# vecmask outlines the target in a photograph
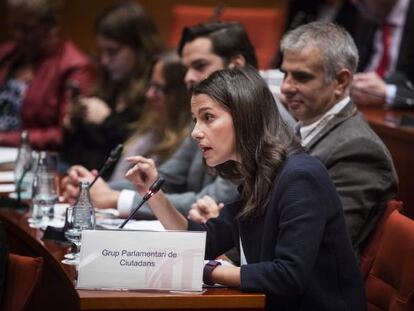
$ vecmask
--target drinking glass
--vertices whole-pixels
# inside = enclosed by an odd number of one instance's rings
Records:
[[[58,153],[51,151],[41,151],[39,155],[39,161],[38,167],[39,165],[38,171],[40,172],[41,171],[49,173],[49,174],[54,176],[56,180],[54,182],[56,186],[57,194],[59,194],[59,174],[58,170],[59,162],[59,158]]]
[[[54,206],[58,199],[57,184],[57,180],[55,174],[46,172],[40,172],[35,177],[33,188],[33,197],[32,201],[33,205],[32,218],[35,219],[39,219],[41,214],[41,222],[39,223],[35,222],[30,225],[33,227],[42,227],[46,228],[49,222],[53,219],[54,215]]]
[[[30,198],[33,199],[34,193],[33,189],[35,185],[35,177],[37,173],[38,165],[39,165],[40,153],[36,151],[32,151],[32,161],[31,170],[29,173],[31,174],[30,179],[31,177],[30,190]],[[33,205],[33,200],[32,202],[32,209],[31,216],[28,220],[29,223],[31,227],[35,227],[37,228],[39,227],[42,220],[42,211],[36,206]]]
[[[71,207],[71,211],[68,216],[68,221],[64,233],[66,238],[73,243],[76,247],[75,254],[75,258],[68,263],[65,259],[61,262],[78,266],[79,262],[81,243],[82,231],[86,229],[95,229],[95,224],[93,210],[88,210],[84,208],[84,206],[76,205]]]
[[[57,176],[58,173],[59,159],[58,153],[51,151],[41,151],[40,153],[40,157],[44,159],[43,163],[45,164],[47,172],[48,172]]]
[[[63,230],[65,236],[72,244],[76,246],[76,247],[73,252],[71,247],[71,252],[68,253],[64,255],[65,259],[64,258],[61,262],[68,265],[77,265],[79,261],[79,260],[77,256],[77,247],[75,243],[70,239],[71,235],[67,235],[68,231],[73,228],[73,206],[69,206],[66,210],[65,215],[65,221],[64,225]]]

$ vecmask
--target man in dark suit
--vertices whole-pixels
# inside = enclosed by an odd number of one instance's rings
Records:
[[[298,130],[304,147],[324,164],[339,194],[342,203],[350,237],[357,255],[362,244],[374,227],[379,217],[385,208],[387,202],[397,194],[397,178],[393,163],[389,152],[381,140],[370,128],[349,98],[349,92],[352,80],[358,61],[357,49],[350,35],[344,30],[333,24],[316,22],[302,26],[286,35],[282,41],[281,49],[284,56],[281,68],[285,75],[281,88],[283,99],[289,110],[299,122]]]
[[[334,22],[342,26],[353,36],[356,30],[357,25],[354,21],[360,17],[359,12],[353,4],[348,0],[315,0],[311,1],[307,0],[289,0],[287,3],[287,15],[284,30],[285,33],[298,27],[305,24],[316,21]],[[282,61],[282,55],[279,50],[271,61],[270,68],[279,68]]]
[[[354,102],[359,105],[380,106],[385,106],[393,108],[399,108],[414,107],[414,36],[412,32],[414,28],[414,0],[351,0],[358,8],[372,23],[365,22],[358,27],[359,31],[356,35],[356,39],[360,52],[360,62],[358,71],[364,71],[355,75],[351,95]]]

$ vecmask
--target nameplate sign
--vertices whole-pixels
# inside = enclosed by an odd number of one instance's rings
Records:
[[[83,230],[82,235],[82,241],[77,287],[87,289],[145,289],[191,291],[202,291],[202,276],[204,261],[206,232],[176,231],[164,231],[160,232],[150,231],[104,230]]]

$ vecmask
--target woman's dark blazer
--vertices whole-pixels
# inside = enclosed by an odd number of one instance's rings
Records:
[[[267,295],[267,309],[275,310],[365,310],[365,299],[363,285],[358,266],[351,247],[339,198],[325,168],[317,159],[305,154],[290,155],[279,171],[269,195],[269,202],[263,215],[245,220],[237,217],[242,206],[240,202],[226,206],[218,218],[212,219],[202,225],[189,221],[189,230],[207,230],[206,259],[214,258],[235,246],[239,248],[240,237],[248,264],[241,266],[241,290],[263,292]]]

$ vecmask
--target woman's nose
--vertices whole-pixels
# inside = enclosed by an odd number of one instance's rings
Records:
[[[202,131],[200,131],[199,127],[196,123],[192,130],[191,135],[193,139],[198,140],[202,138]]]

